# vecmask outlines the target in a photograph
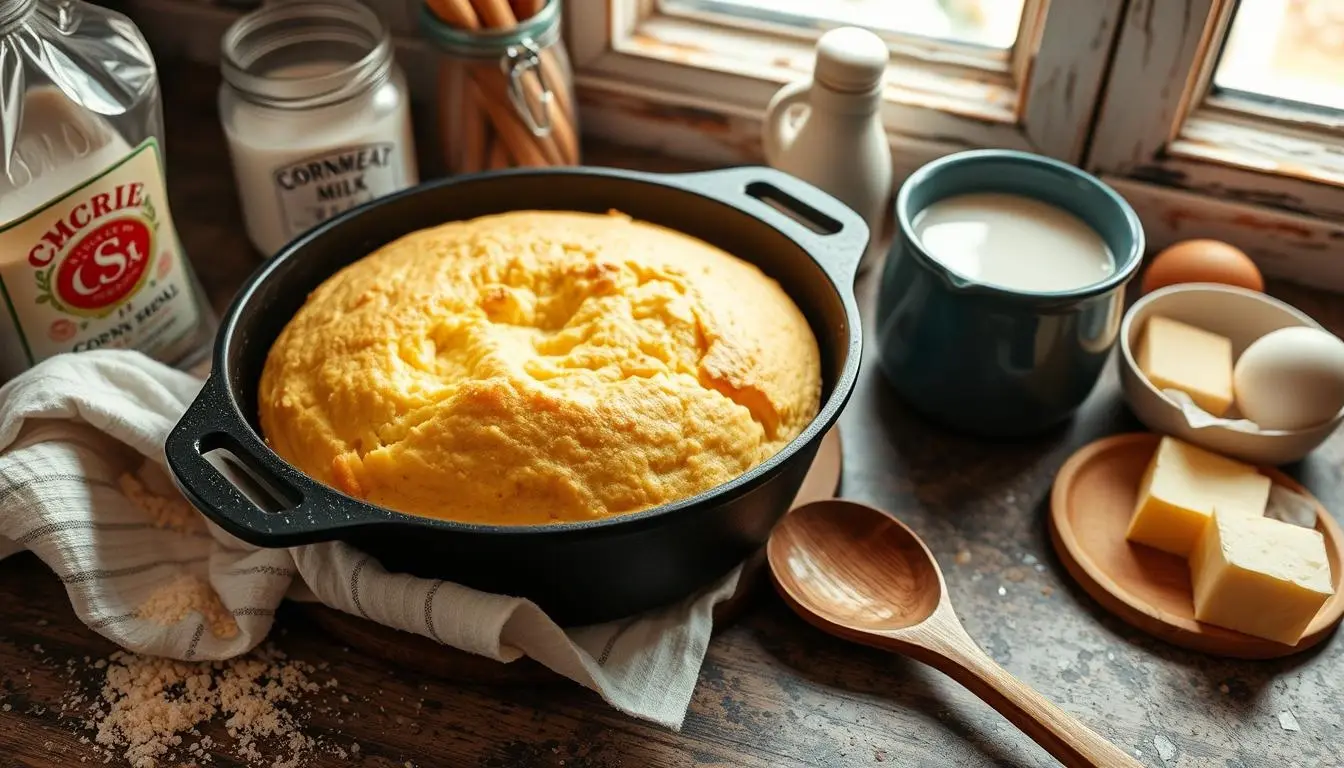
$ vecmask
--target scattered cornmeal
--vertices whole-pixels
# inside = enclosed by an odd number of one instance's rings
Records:
[[[1227,338],[1165,317],[1153,316],[1145,324],[1137,349],[1137,364],[1143,374],[1158,389],[1175,389],[1186,393],[1201,408],[1214,416],[1223,416],[1233,403],[1233,369],[1231,341]]]
[[[205,530],[204,521],[200,514],[182,498],[172,498],[159,496],[148,491],[138,478],[130,474],[122,474],[119,478],[119,485],[124,495],[138,508],[150,517],[152,524],[157,528],[185,533]]]
[[[164,626],[175,625],[189,614],[195,612],[201,616],[214,636],[223,639],[236,638],[239,629],[235,619],[221,601],[209,582],[195,574],[184,574],[158,588],[136,609],[136,616]]]
[[[311,664],[288,660],[283,653],[266,647],[245,657],[224,662],[185,662],[119,651],[93,667],[106,669],[102,690],[86,705],[83,694],[68,693],[62,711],[89,711],[83,726],[96,731],[94,759],[101,764],[120,757],[133,768],[154,768],[186,762],[209,763],[213,752],[238,759],[247,765],[271,768],[298,768],[319,752],[336,753],[335,748],[302,732],[308,709],[302,697],[316,693],[323,687],[310,678],[317,671]],[[222,715],[231,743],[221,743],[199,731],[207,722]]]
[[[1295,645],[1326,600],[1333,594],[1330,566],[1321,532],[1264,517],[1249,517],[1237,511],[1229,515],[1217,510],[1192,553],[1189,561],[1194,594],[1195,616],[1197,620],[1289,645]]]
[[[1256,517],[1264,515],[1272,482],[1249,465],[1206,451],[1170,437],[1163,437],[1143,477],[1138,500],[1126,537],[1129,541],[1143,544],[1184,557],[1188,556],[1198,541],[1215,507],[1228,515],[1237,514]]]

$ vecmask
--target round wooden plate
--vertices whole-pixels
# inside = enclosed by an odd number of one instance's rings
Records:
[[[1149,432],[1107,437],[1081,448],[1061,467],[1052,489],[1050,523],[1053,546],[1071,576],[1102,606],[1133,626],[1176,645],[1211,654],[1236,658],[1263,659],[1286,656],[1311,647],[1325,639],[1344,615],[1344,533],[1322,505],[1302,486],[1276,469],[1260,468],[1260,472],[1280,484],[1311,499],[1317,506],[1317,529],[1324,534],[1335,590],[1296,646],[1290,646],[1195,621],[1187,560],[1149,547],[1129,543],[1125,537],[1144,472],[1161,438]]]
[[[301,615],[341,642],[358,651],[425,674],[465,683],[505,684],[559,682],[563,679],[532,659],[524,658],[507,664],[442,645],[426,637],[392,628],[316,603],[287,604],[286,609]],[[792,507],[835,497],[843,470],[840,434],[838,426],[826,434]],[[763,579],[764,559],[762,550],[746,562],[737,592],[730,598],[716,606],[714,611],[715,631],[730,624],[741,614]]]

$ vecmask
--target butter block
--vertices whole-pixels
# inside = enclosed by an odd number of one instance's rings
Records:
[[[1295,645],[1326,600],[1333,594],[1333,582],[1323,536],[1319,531],[1263,517],[1251,517],[1235,512],[1228,515],[1217,509],[1193,552],[1189,562],[1194,593],[1195,618],[1200,621],[1289,645]]]
[[[1142,332],[1137,350],[1137,363],[1140,370],[1157,389],[1175,389],[1186,393],[1201,408],[1214,416],[1222,416],[1228,411],[1234,399],[1232,346],[1229,338],[1158,315],[1148,319]]]
[[[1145,473],[1127,535],[1129,541],[1143,544],[1184,557],[1195,547],[1215,507],[1229,515],[1264,516],[1272,482],[1251,466],[1201,449],[1171,437],[1163,437]]]

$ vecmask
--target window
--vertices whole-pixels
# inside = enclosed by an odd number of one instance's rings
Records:
[[[1244,0],[1236,11],[1213,75],[1214,93],[1271,103],[1285,104],[1300,109],[1329,112],[1344,111],[1344,3],[1303,0]]]
[[[977,146],[1012,147],[1065,159],[1102,176],[1135,204],[1154,248],[1185,237],[1208,236],[1236,242],[1258,259],[1266,272],[1344,290],[1344,201],[1344,0],[830,0],[575,0],[568,5],[569,43],[585,105],[585,131],[679,155],[720,162],[756,160],[761,112],[776,88],[810,69],[812,44],[825,29],[850,23],[866,26],[888,40],[892,53],[883,118],[891,139],[898,177],[941,154]]]
[[[899,171],[907,172],[937,156],[969,147],[992,145],[1021,148],[1079,163],[1123,0],[833,0],[824,4],[810,0],[584,0],[568,4],[568,41],[584,103],[585,130],[619,141],[637,140],[655,149],[717,161],[741,161],[756,156],[762,110],[779,86],[810,70],[814,41],[826,28],[859,22],[888,39],[892,53],[883,118],[889,130]]]
[[[730,23],[778,25],[798,32],[847,25],[863,26],[896,41],[902,34],[1004,50],[1012,48],[1020,28],[1025,0],[942,2],[934,0],[915,0],[911,2],[893,2],[889,0],[852,0],[830,3],[819,3],[808,0],[663,0],[658,5],[664,13],[700,16]]]
[[[1096,123],[1087,164],[1125,195],[1139,212],[1151,243],[1158,247],[1186,237],[1215,237],[1236,243],[1257,258],[1265,272],[1344,291],[1344,266],[1339,252],[1344,240],[1344,87],[1344,5],[1335,0],[1134,0],[1119,34],[1112,70]],[[1156,23],[1153,18],[1170,12],[1183,15]]]

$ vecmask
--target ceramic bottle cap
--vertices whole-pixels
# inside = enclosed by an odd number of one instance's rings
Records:
[[[889,51],[885,42],[871,31],[857,27],[841,27],[828,32],[821,37],[817,45],[817,56],[814,71],[814,80],[836,91],[849,92],[862,92],[870,90],[880,83],[889,61]]]

